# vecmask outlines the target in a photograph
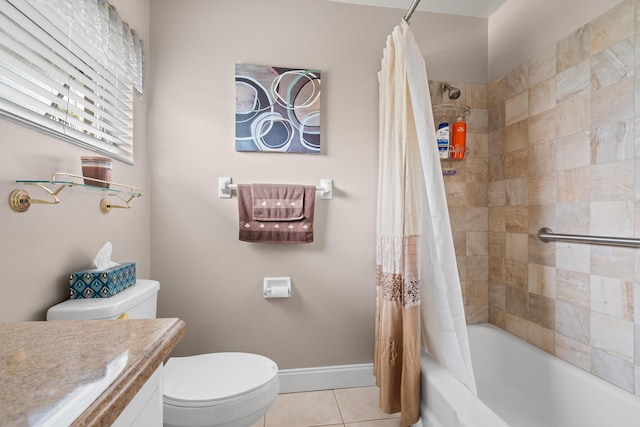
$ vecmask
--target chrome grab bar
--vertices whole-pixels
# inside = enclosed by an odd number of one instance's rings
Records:
[[[538,231],[538,235],[539,240],[545,243],[553,241],[580,243],[629,247],[640,247],[640,239],[636,238],[616,237],[595,236],[583,235],[561,234],[557,234],[547,227],[543,227]]]

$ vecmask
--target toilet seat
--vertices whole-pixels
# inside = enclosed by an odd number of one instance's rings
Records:
[[[271,359],[256,354],[227,352],[228,353],[215,353],[184,357],[174,357],[169,359],[163,368],[163,399],[166,404],[183,407],[208,407],[228,404],[270,387],[272,382],[277,381],[278,367]]]
[[[194,356],[169,358],[163,369],[163,427],[245,427],[251,425],[264,415],[275,400],[279,392],[279,381],[277,364],[266,357],[247,353],[215,353]]]

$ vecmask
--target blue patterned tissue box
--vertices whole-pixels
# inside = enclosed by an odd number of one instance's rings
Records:
[[[120,292],[136,283],[136,270],[135,263],[126,263],[104,270],[88,270],[76,272],[70,274],[70,299],[93,298],[108,298]]]

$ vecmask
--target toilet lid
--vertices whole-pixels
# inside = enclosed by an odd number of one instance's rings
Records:
[[[215,405],[245,394],[257,389],[273,380],[279,371],[275,362],[263,356],[247,353],[238,353],[228,352],[207,354],[185,357],[174,357],[169,359],[163,369],[163,393],[165,402],[181,406],[200,406]]]

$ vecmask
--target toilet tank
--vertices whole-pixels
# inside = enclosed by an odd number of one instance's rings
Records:
[[[160,286],[158,281],[153,280],[137,279],[136,284],[109,298],[70,299],[48,309],[46,317],[47,320],[86,320],[115,319],[124,314],[134,319],[156,318],[157,296]]]

